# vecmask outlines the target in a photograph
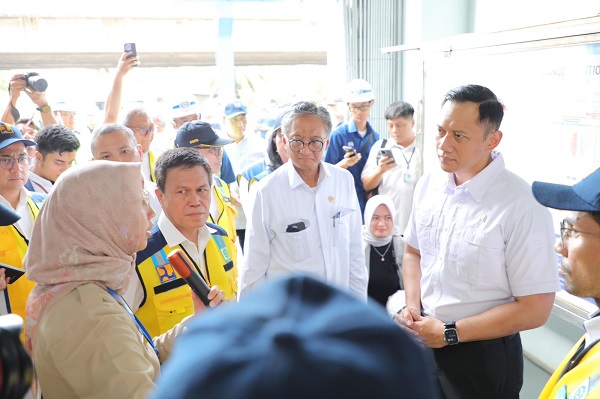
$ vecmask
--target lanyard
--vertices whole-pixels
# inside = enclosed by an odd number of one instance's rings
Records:
[[[579,347],[575,353],[567,363],[563,369],[557,380],[558,381],[566,374],[577,366],[583,358],[594,346],[600,342],[600,339],[593,342],[589,346],[585,347],[585,337]]]
[[[125,301],[113,290],[107,287],[107,290],[117,301],[127,312],[132,318],[136,324],[139,330],[143,335],[148,343],[151,345],[160,361],[159,353],[157,348],[152,340],[149,333],[140,321],[135,315]]]
[[[410,167],[410,164],[414,155],[416,148],[417,147],[413,147],[410,158],[407,161],[406,155],[405,157],[404,152],[401,148],[401,153],[407,165],[407,171]]]

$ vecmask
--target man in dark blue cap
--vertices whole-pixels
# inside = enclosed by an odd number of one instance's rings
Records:
[[[561,257],[559,273],[563,278],[566,292],[584,298],[593,298],[600,307],[600,168],[574,186],[537,182],[533,182],[532,189],[536,200],[543,205],[551,208],[568,211],[560,225],[561,239],[555,244],[555,250]],[[541,394],[539,399],[562,398],[600,398],[600,325],[599,310],[583,323],[586,333],[568,354],[551,377]]]
[[[366,305],[350,295],[310,277],[296,275],[273,280],[247,296],[244,301],[221,308],[193,320],[188,326],[188,330],[177,343],[164,369],[164,374],[153,397],[177,399],[201,397],[248,399],[323,399],[342,398],[346,399],[385,398],[436,399],[438,395],[422,349],[412,339],[393,324],[383,309]]]
[[[9,226],[0,227],[0,262],[22,269],[22,262],[26,253],[34,222],[37,216],[42,203],[45,198],[45,194],[29,192],[24,186],[28,179],[30,159],[26,147],[36,145],[34,141],[26,140],[16,126],[0,122],[0,204],[14,211],[20,216],[20,220]],[[9,286],[4,295],[0,295],[0,314],[15,313],[25,319],[25,307],[27,298],[34,284],[26,278],[21,278]]]
[[[217,175],[221,169],[224,152],[224,146],[233,142],[233,139],[219,137],[214,131],[210,124],[206,122],[197,120],[185,122],[179,129],[175,139],[175,145],[177,148],[184,147],[189,147],[195,149],[206,158],[211,168],[213,183],[211,194],[211,203],[209,221],[218,225],[224,229],[233,242],[237,240],[235,218],[237,212],[233,206],[229,186]]]

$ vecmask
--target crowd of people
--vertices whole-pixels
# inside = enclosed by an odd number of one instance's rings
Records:
[[[544,325],[548,318],[559,286],[551,216],[547,207],[574,211],[561,225],[561,239],[555,249],[563,258],[562,272],[573,294],[600,299],[593,267],[600,230],[600,171],[571,188],[544,183],[529,184],[505,168],[501,152],[503,105],[489,88],[476,85],[461,86],[446,92],[439,115],[436,149],[440,165],[423,176],[422,151],[416,143],[414,108],[406,102],[393,102],[385,112],[389,138],[381,138],[368,121],[376,97],[370,84],[361,78],[349,82],[343,101],[332,101],[335,111],[311,101],[300,101],[282,108],[264,137],[247,129],[249,108],[239,99],[224,105],[221,128],[202,120],[201,107],[193,95],[172,105],[170,133],[159,133],[160,122],[147,107],[122,108],[123,82],[139,60],[122,54],[106,103],[104,118],[91,133],[77,132],[63,110],[51,109],[43,92],[34,91],[18,73],[10,82],[10,100],[0,122],[0,206],[19,215],[19,220],[0,227],[0,262],[26,271],[24,276],[13,283],[0,266],[0,314],[14,313],[26,320],[23,341],[35,361],[36,381],[32,389],[46,398],[105,397],[148,398],[158,387],[154,397],[189,397],[193,391],[248,398],[313,396],[312,391],[360,398],[369,393],[384,397],[422,381],[410,398],[518,398],[523,382],[523,356],[519,332]],[[543,398],[571,392],[592,372],[598,326],[591,320],[577,353],[577,364],[569,363],[548,382]],[[209,312],[170,263],[167,255],[182,249],[194,269],[211,289]],[[17,105],[22,93],[29,97],[39,110],[40,120],[19,118]],[[404,291],[406,305],[386,318],[385,308],[391,295]],[[197,376],[179,384],[177,370],[198,370]],[[339,121],[339,107],[345,104],[350,116],[347,121]],[[162,385],[159,376],[163,362],[167,371]],[[84,146],[88,160],[79,155]],[[340,321],[340,331],[330,326]]]

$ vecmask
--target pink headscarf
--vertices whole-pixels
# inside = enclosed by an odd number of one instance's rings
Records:
[[[140,164],[102,161],[95,161],[62,174],[52,192],[46,200],[35,223],[24,265],[29,280],[37,282],[28,299],[26,324],[27,346],[31,349],[37,333],[39,323],[43,316],[45,309],[80,285],[92,282],[102,287],[109,287],[121,295],[125,291],[134,268],[135,254],[140,237],[140,217],[143,200],[141,181]]]

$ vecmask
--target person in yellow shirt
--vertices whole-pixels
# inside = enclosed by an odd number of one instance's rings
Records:
[[[28,179],[30,160],[26,147],[37,144],[33,141],[25,139],[17,127],[0,121],[0,204],[14,211],[20,216],[20,220],[9,226],[0,227],[0,262],[22,269],[22,263],[28,248],[29,241],[34,223],[42,203],[45,198],[45,194],[29,192],[24,186]],[[27,279],[27,274],[9,286],[0,293],[0,314],[15,313],[25,319],[25,308],[27,298],[35,283]]]
[[[551,208],[569,211],[560,225],[561,239],[555,244],[555,250],[561,257],[559,273],[564,279],[564,288],[568,293],[584,298],[593,298],[600,308],[600,168],[590,175],[573,186],[539,182],[533,182],[532,189],[536,200],[543,205]],[[583,321],[586,333],[565,357],[547,383],[540,395],[539,399],[572,398],[600,398],[600,320],[600,311],[596,311],[589,320]]]

